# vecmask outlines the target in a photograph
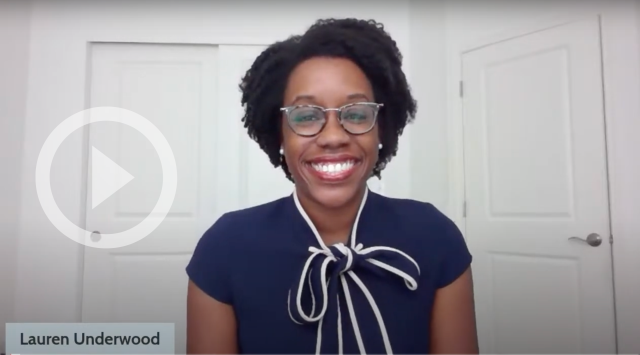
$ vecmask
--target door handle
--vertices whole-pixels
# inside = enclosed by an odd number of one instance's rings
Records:
[[[95,231],[91,233],[91,240],[94,242],[99,242],[101,239],[101,233],[99,231]]]
[[[602,243],[602,239],[600,235],[596,233],[592,233],[588,235],[586,239],[584,238],[577,237],[573,236],[568,239],[571,240],[577,240],[585,243],[593,247],[596,247],[601,245]]]

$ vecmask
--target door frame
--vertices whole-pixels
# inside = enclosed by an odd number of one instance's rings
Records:
[[[489,45],[587,18],[598,17],[600,21],[605,111],[611,229],[614,240],[612,250],[617,348],[617,354],[640,353],[640,340],[637,336],[637,331],[640,327],[640,308],[636,306],[640,295],[640,282],[635,275],[640,268],[640,261],[632,250],[640,250],[640,222],[632,211],[640,211],[640,189],[635,182],[640,181],[640,165],[628,152],[640,152],[640,141],[632,132],[640,132],[640,106],[636,102],[640,94],[640,26],[640,7],[630,2],[614,8],[589,8],[585,6],[578,12],[574,11],[570,14],[557,14],[550,18],[536,18],[520,26],[509,28],[491,35],[474,38],[458,38],[453,35],[448,37],[447,70],[448,78],[447,91],[449,146],[449,172],[451,179],[449,198],[451,217],[461,230],[465,234],[464,203],[465,199],[464,146],[462,100],[460,93],[462,77],[462,56],[466,53]]]

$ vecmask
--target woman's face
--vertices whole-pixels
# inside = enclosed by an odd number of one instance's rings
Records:
[[[378,158],[379,133],[377,124],[369,131],[363,134],[355,135],[346,131],[340,123],[338,113],[334,111],[327,111],[325,127],[317,135],[309,137],[296,134],[287,121],[287,115],[283,115],[283,146],[285,159],[295,182],[298,192],[326,207],[335,208],[342,206],[357,196],[370,176]],[[307,60],[298,65],[291,74],[285,93],[283,106],[308,105],[315,105],[327,108],[338,108],[348,104],[362,102],[375,102],[371,86],[366,76],[356,64],[346,59],[320,57]],[[295,114],[290,118],[303,124],[314,115],[307,111]],[[364,122],[364,111],[349,113],[346,117],[353,118],[354,122]]]

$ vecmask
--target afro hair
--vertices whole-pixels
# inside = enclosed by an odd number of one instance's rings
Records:
[[[242,120],[249,135],[269,157],[271,163],[276,167],[281,166],[287,178],[293,181],[285,161],[280,154],[282,131],[282,118],[280,110],[289,75],[298,64],[312,57],[327,57],[342,58],[350,60],[360,67],[370,81],[377,102],[384,104],[378,119],[380,141],[383,145],[379,153],[379,159],[372,172],[372,176],[381,177],[381,172],[397,153],[399,138],[407,124],[412,122],[415,117],[417,106],[402,68],[402,56],[395,42],[385,30],[383,25],[373,20],[349,19],[323,19],[316,22],[302,35],[297,35],[271,45],[259,55],[241,80],[240,87],[242,95],[241,101],[245,111]]]

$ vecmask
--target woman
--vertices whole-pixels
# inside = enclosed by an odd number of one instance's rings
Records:
[[[295,186],[293,194],[273,202],[223,215],[202,237],[187,268],[190,281],[188,288],[188,353],[219,354],[403,353],[477,353],[469,252],[457,227],[430,204],[409,200],[387,198],[369,191],[365,182],[373,176],[378,176],[397,151],[399,135],[416,114],[416,105],[401,68],[402,57],[393,40],[376,21],[347,20],[320,20],[304,34],[272,45],[257,58],[241,83],[245,127],[276,167],[280,166]]]

